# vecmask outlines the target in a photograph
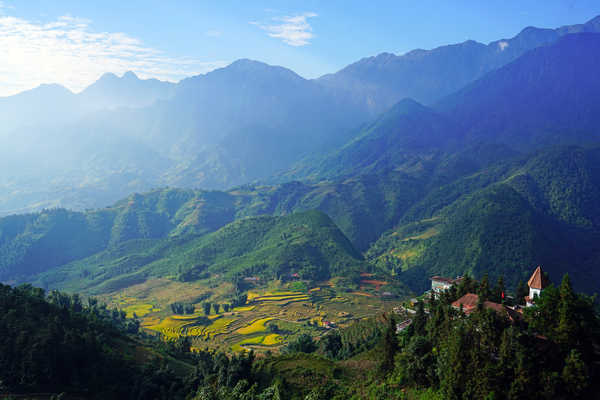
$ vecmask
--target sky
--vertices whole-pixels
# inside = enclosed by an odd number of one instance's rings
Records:
[[[373,0],[369,1],[339,0],[270,1],[256,0],[181,0],[177,1],[131,0],[0,0],[0,96],[7,96],[47,83],[59,83],[77,93],[107,72],[122,74],[130,69],[142,78],[156,78],[175,82],[185,77],[208,72],[242,58],[248,58],[286,67],[306,78],[313,78],[336,71],[362,58],[385,52],[402,54],[416,48],[428,49],[472,39],[484,43],[513,36],[527,26],[551,28],[585,22],[600,14],[600,0],[418,0]]]

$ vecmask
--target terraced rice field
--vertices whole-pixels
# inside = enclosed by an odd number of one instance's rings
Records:
[[[133,318],[134,314],[138,317],[143,317],[153,312],[159,312],[161,308],[157,308],[150,304],[137,304],[131,305],[122,309],[126,312],[128,318]]]
[[[160,333],[165,340],[175,340],[183,336],[190,337],[194,350],[204,349],[234,351],[247,351],[251,349],[258,351],[275,351],[304,332],[314,337],[322,336],[328,331],[323,322],[333,322],[338,326],[349,324],[354,320],[379,313],[385,308],[392,308],[395,303],[382,301],[380,296],[373,295],[373,285],[367,285],[364,289],[357,292],[349,292],[337,289],[328,282],[323,282],[309,291],[290,290],[285,286],[275,284],[268,288],[257,288],[248,292],[247,303],[230,311],[205,316],[201,310],[189,315],[172,315],[169,306],[176,297],[179,302],[180,296],[175,297],[172,291],[179,287],[178,283],[161,281],[158,292],[148,289],[147,285],[137,292],[126,295],[116,294],[108,300],[111,305],[127,311],[132,316],[134,311],[140,319],[142,327],[150,332]],[[198,310],[202,301],[221,304],[230,303],[225,286],[209,289],[214,291],[211,297],[193,302]],[[194,294],[190,284],[182,284],[186,298],[192,299]],[[206,287],[197,287],[196,298],[210,290]],[[169,288],[170,297],[163,298],[157,294],[162,293],[163,288]],[[276,325],[277,331],[269,332],[269,325]],[[376,280],[370,276],[363,276],[364,280]]]
[[[218,334],[225,333],[228,326],[237,319],[233,318],[228,318],[217,315],[210,319],[210,324],[205,323],[207,321],[203,316],[202,318],[190,316],[175,316],[167,317],[158,324],[153,326],[149,326],[148,328],[157,332],[161,333],[166,340],[174,340],[184,336],[195,337],[206,337],[207,339]]]
[[[251,306],[236,307],[233,311],[238,312],[243,312],[252,311],[256,306],[253,305]]]
[[[236,332],[243,335],[247,335],[266,331],[266,323],[269,321],[275,319],[272,317],[268,317],[266,318],[258,319],[254,321],[249,325],[243,328],[238,329]]]
[[[231,347],[231,350],[237,352],[247,351],[250,348],[276,346],[282,344],[283,338],[278,334],[272,334],[264,336],[258,336],[242,340]]]

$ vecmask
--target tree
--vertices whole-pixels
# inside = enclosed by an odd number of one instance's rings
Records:
[[[438,374],[440,382],[440,388],[444,399],[455,400],[462,399],[462,395],[466,386],[467,374],[469,370],[469,343],[467,343],[465,330],[463,324],[459,324],[454,333],[446,338],[441,347],[441,351],[438,363]]]
[[[491,296],[491,291],[489,285],[489,280],[488,275],[489,274],[485,273],[482,278],[480,282],[480,284],[478,290],[479,297],[484,301],[488,300]]]
[[[174,314],[184,314],[184,306],[183,304],[179,302],[175,302],[170,305],[171,309]]]
[[[215,314],[218,314],[220,310],[220,304],[216,303],[212,304],[213,309]]]
[[[315,351],[317,347],[313,339],[310,335],[306,334],[301,334],[296,340],[289,343],[286,348],[287,352],[293,353],[296,352],[311,353]]]
[[[230,305],[226,303],[222,305],[224,310],[224,312],[229,312],[230,306]]]
[[[326,335],[319,341],[320,345],[320,352],[330,359],[336,359],[342,347],[342,339],[340,335],[336,330]]]
[[[565,347],[563,348],[569,348],[577,339],[578,330],[575,312],[577,300],[570,283],[570,279],[568,274],[565,274],[562,281],[559,289],[560,295],[560,299],[558,311],[559,319],[557,329],[557,341]]]
[[[192,314],[195,312],[195,308],[193,304],[189,303],[186,303],[184,306],[184,313],[187,314]]]
[[[384,336],[384,341],[383,358],[379,367],[380,371],[385,375],[386,375],[394,369],[394,362],[395,356],[398,350],[398,340],[396,332],[396,321],[394,317],[390,315],[388,319],[388,322]],[[414,325],[414,319],[413,322]]]
[[[204,310],[204,314],[209,316],[211,308],[211,303],[209,302],[204,302],[202,305]]]
[[[567,391],[572,398],[578,398],[583,395],[589,384],[589,376],[587,368],[585,364],[581,358],[581,354],[577,350],[573,349],[566,358],[564,367],[562,371],[562,379],[565,385]]]
[[[427,320],[427,317],[425,313],[424,307],[424,303],[421,301],[417,303],[416,313],[412,321],[412,331],[414,335],[425,336],[425,328]]]
[[[529,292],[529,288],[528,287],[522,279],[519,283],[517,287],[516,294],[516,303],[520,305],[525,305],[525,297],[528,296]]]

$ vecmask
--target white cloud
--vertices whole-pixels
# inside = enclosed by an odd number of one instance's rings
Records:
[[[294,46],[302,46],[310,44],[310,39],[314,38],[311,25],[307,22],[308,18],[318,17],[318,14],[311,12],[293,16],[274,17],[271,24],[263,24],[255,22],[250,23],[256,25],[268,33],[269,36],[275,38],[279,38],[289,45]]]
[[[90,21],[70,16],[63,16],[54,21],[44,24],[0,14],[0,53],[2,57],[0,64],[0,96],[9,95],[38,86],[43,83],[59,83],[76,92],[81,90],[93,82],[106,72],[121,74],[131,69],[142,78],[154,77],[162,80],[177,81],[188,76],[206,72],[225,65],[225,62],[206,62],[186,57],[171,57],[158,50],[146,46],[139,40],[123,33],[113,32],[95,32],[90,27]]]

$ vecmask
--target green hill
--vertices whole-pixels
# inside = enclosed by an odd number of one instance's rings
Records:
[[[482,146],[433,158],[411,170],[392,170],[315,183],[294,182],[273,186],[245,186],[227,192],[162,189],[139,195],[133,195],[109,208],[78,213],[58,209],[0,219],[0,276],[3,281],[29,281],[38,273],[37,282],[44,287],[67,287],[74,290],[108,291],[141,282],[150,277],[167,276],[174,277],[195,265],[207,266],[205,273],[227,271],[229,278],[239,271],[247,274],[260,272],[269,277],[276,277],[286,270],[298,272],[308,265],[315,266],[314,276],[343,273],[345,267],[360,263],[361,256],[353,248],[366,252],[367,259],[385,270],[395,273],[415,290],[424,289],[430,274],[460,274],[470,272],[478,276],[488,270],[493,277],[503,272],[512,286],[525,277],[535,264],[543,263],[549,271],[571,271],[576,287],[593,292],[598,254],[594,243],[600,230],[600,150],[571,147],[556,148],[517,158],[509,151]],[[318,213],[305,213],[306,223],[295,222],[294,213],[317,209],[332,219]],[[323,243],[332,243],[331,253]]]
[[[189,233],[200,234],[213,231],[234,219],[233,200],[226,193],[210,192],[198,192],[169,189],[154,191],[144,195],[135,194],[109,208],[80,212],[69,211],[62,209],[49,209],[38,213],[0,218],[0,281],[17,281],[25,279],[29,276],[88,256],[131,240],[142,239],[159,239],[174,235]]]
[[[326,214],[315,211],[310,211],[282,217],[265,216],[244,218],[229,224],[213,233],[202,235],[189,234],[158,239],[138,239],[127,241],[86,258],[46,271],[37,277],[36,283],[44,287],[59,287],[71,290],[101,293],[121,289],[151,278],[168,277],[175,279],[198,280],[217,276],[221,279],[232,280],[237,276],[259,276],[264,281],[288,276],[293,273],[298,273],[302,279],[318,280],[327,279],[333,275],[341,275],[364,268],[362,257]]]
[[[600,236],[600,227],[598,223],[600,150],[565,147],[541,152],[533,157],[499,165],[465,178],[432,192],[408,212],[399,225],[382,236],[367,253],[367,259],[395,273],[414,289],[427,287],[427,277],[434,274],[455,275],[469,273],[480,276],[487,272],[493,277],[503,275],[510,286],[516,286],[519,280],[526,280],[533,266],[541,264],[555,277],[568,270],[577,286],[590,292],[596,290],[600,271],[597,267],[600,254],[596,244]]]

